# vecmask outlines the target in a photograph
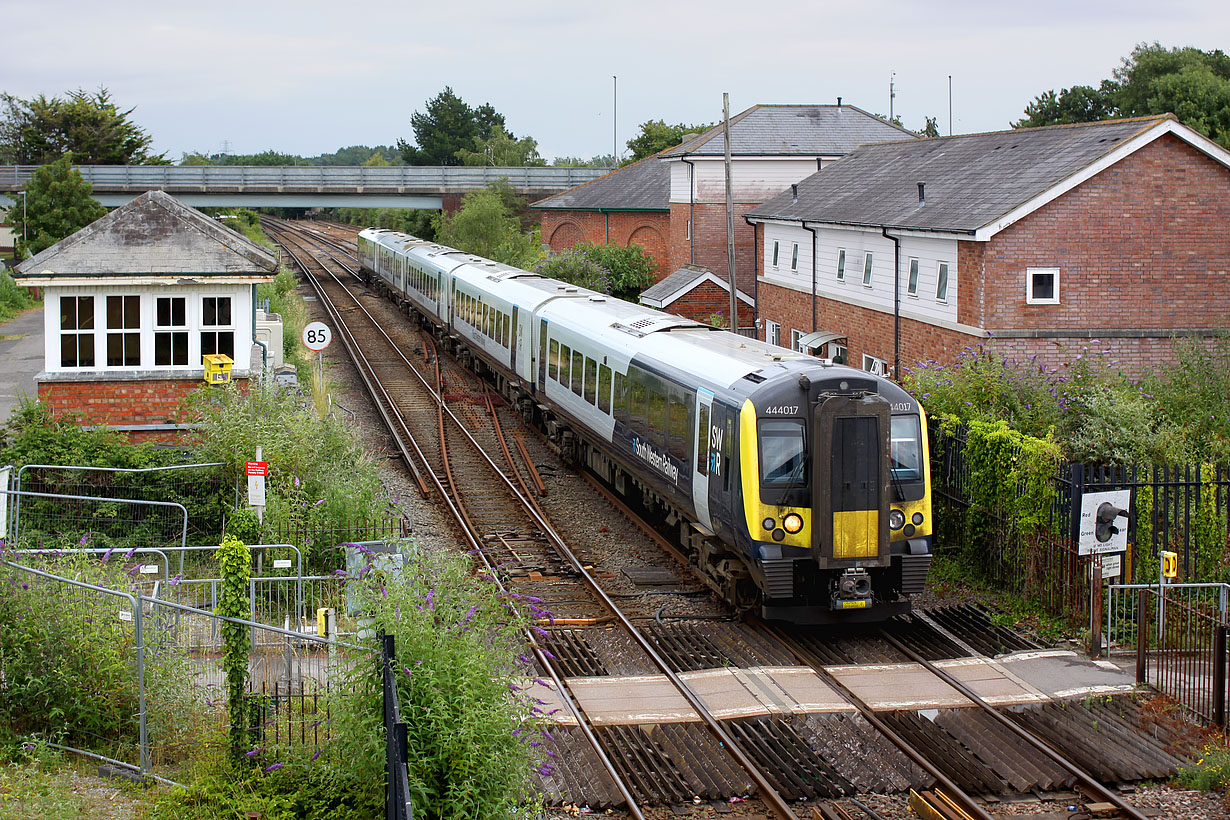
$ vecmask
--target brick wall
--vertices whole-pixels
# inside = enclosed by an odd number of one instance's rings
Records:
[[[724,204],[697,203],[693,206],[686,203],[671,203],[670,224],[670,239],[671,255],[677,266],[690,262],[708,268],[724,279],[728,270],[726,210]],[[754,250],[755,230],[742,218],[760,203],[733,203],[736,274],[740,290],[751,296],[755,286],[755,273],[758,261]],[[692,242],[688,237],[688,222],[690,214],[693,220],[695,259],[690,258]]]
[[[55,415],[73,414],[80,417],[84,424],[105,426],[175,424],[184,422],[181,406],[186,397],[195,390],[208,387],[199,379],[40,381],[37,388],[38,398]],[[176,431],[150,431],[130,434],[132,440],[176,440]],[[239,379],[237,383],[245,387],[247,379]]]
[[[675,313],[700,322],[709,323],[710,317],[720,312],[723,317],[729,317],[729,291],[710,281],[705,281],[677,300],[665,306],[664,311]],[[754,321],[754,307],[739,300],[738,306],[740,327],[749,327]]]
[[[989,343],[1011,360],[1035,360],[1048,368],[1061,368],[1075,357],[1102,354],[1106,362],[1132,376],[1167,367],[1174,357],[1169,331],[1226,327],[1230,308],[1226,236],[1230,236],[1230,170],[1173,136],[1165,135],[992,237],[989,242],[958,241],[957,322],[991,332]],[[817,299],[817,328],[847,334],[852,363],[858,365],[864,352],[892,362],[893,316],[822,298]],[[963,348],[981,341],[975,336],[902,318],[899,356],[904,367],[921,360],[951,361]],[[759,317],[782,323],[782,341],[788,343],[790,329],[812,330],[810,293],[759,282]],[[1026,305],[1026,272],[1029,267],[1057,267],[1060,272],[1060,302],[1056,305]],[[1048,338],[1008,338],[1012,331],[1059,331]]]
[[[655,261],[655,282],[674,270],[667,240],[670,228],[670,215],[666,212],[620,212],[600,213],[596,211],[563,211],[544,210],[535,212],[542,215],[542,240],[554,253],[566,250],[579,242],[606,244],[609,230],[609,243],[625,246],[638,243]]]

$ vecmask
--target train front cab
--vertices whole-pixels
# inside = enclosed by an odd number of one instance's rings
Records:
[[[762,610],[764,617],[798,623],[846,623],[882,620],[909,610],[908,596],[922,591],[931,557],[930,497],[926,478],[927,444],[921,411],[913,404],[908,412],[892,413],[894,405],[877,394],[822,397],[804,418],[759,417],[751,401],[745,403],[742,420],[745,514],[765,598]]]

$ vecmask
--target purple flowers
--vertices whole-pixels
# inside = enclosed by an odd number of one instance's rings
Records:
[[[262,770],[266,773],[274,771],[282,768],[284,764],[279,762],[273,764]]]

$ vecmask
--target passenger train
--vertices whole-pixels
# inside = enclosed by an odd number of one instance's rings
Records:
[[[932,555],[932,523],[925,416],[920,405],[896,384],[878,376],[641,306],[393,231],[370,228],[360,232],[358,245],[363,277],[495,383],[522,415],[545,431],[551,444],[566,458],[587,467],[620,494],[678,531],[680,544],[711,586],[739,609],[758,609],[764,618],[804,624],[881,620],[909,610],[909,595],[922,591]]]

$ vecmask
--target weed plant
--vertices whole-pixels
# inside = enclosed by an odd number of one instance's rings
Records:
[[[1209,743],[1204,746],[1202,754],[1195,763],[1179,769],[1174,779],[1183,788],[1207,791],[1230,791],[1230,748],[1223,743]]]
[[[0,271],[0,322],[6,322],[26,310],[37,305],[40,301],[31,296],[28,289],[17,284],[8,271]]]
[[[44,578],[0,562],[0,708],[0,721],[13,735],[36,736],[136,763],[139,723],[138,651],[131,603],[126,599]],[[186,751],[185,727],[194,724],[200,710],[187,657],[173,645],[158,619],[146,619],[143,631],[147,713],[151,746],[159,749],[164,760],[173,760]],[[117,551],[109,555],[20,556],[22,562],[45,572],[115,590],[129,591],[139,570],[135,556]],[[5,561],[17,559],[11,552],[0,552]]]

